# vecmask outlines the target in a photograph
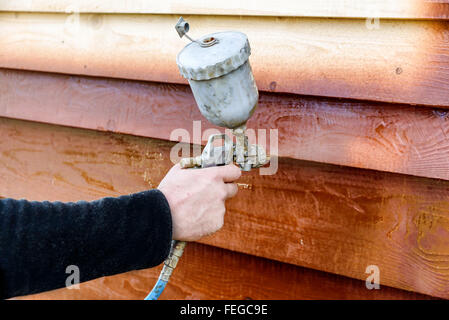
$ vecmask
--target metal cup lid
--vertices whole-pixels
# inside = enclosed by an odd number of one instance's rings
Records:
[[[183,50],[177,55],[177,64],[182,76],[188,79],[199,80],[206,80],[222,76],[236,69],[246,62],[250,55],[250,47],[247,36],[243,33],[236,31],[227,31],[225,32],[220,32],[207,35],[185,46]]]

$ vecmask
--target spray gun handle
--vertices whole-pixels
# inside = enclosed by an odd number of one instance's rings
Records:
[[[202,168],[231,163],[233,159],[233,148],[231,139],[225,134],[210,135],[207,145],[200,156],[188,158],[182,158],[180,164],[181,168],[194,168],[198,167]],[[164,265],[157,282],[150,293],[144,300],[157,300],[169,280],[171,275],[183,253],[186,243],[183,241],[172,240],[170,252],[164,263]],[[214,140],[222,139],[225,143],[220,147],[214,147]]]

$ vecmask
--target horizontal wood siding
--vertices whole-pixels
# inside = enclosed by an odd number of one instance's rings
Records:
[[[280,159],[279,170],[275,176],[259,176],[256,170],[243,175],[240,182],[249,185],[240,191],[237,197],[228,202],[224,228],[213,236],[203,239],[203,243],[227,249],[364,280],[367,266],[378,265],[381,273],[381,284],[449,299],[449,182],[286,159]],[[6,197],[64,201],[85,200],[130,193],[155,187],[171,166],[168,156],[173,143],[158,140],[47,125],[8,119],[0,119],[0,175],[2,179],[0,195]]]
[[[383,286],[379,290],[368,290],[365,286],[365,282],[318,271],[294,266],[196,243],[189,243],[181,260],[171,278],[169,283],[161,296],[159,300],[172,299],[185,299],[189,300],[204,299],[309,299],[429,299],[432,297]],[[100,299],[143,299],[156,282],[161,266],[155,268],[130,272],[113,276],[101,278],[80,284],[80,289],[76,290],[63,288],[44,293],[21,297],[20,299],[44,300],[63,299],[81,299],[85,300]]]
[[[238,1],[157,1],[19,0],[0,3],[0,198],[7,197],[57,201],[90,200],[155,188],[172,165],[169,156],[177,138],[175,128],[195,137],[193,121],[201,122],[204,144],[213,127],[200,115],[186,81],[179,75],[175,56],[189,42],[179,37],[173,27],[181,14],[190,22],[192,38],[217,31],[238,30],[248,35],[252,51],[250,60],[260,94],[259,106],[247,126],[251,129],[276,129],[279,135],[278,159],[280,164],[276,175],[260,176],[257,170],[244,174],[239,182],[247,185],[229,202],[223,230],[189,246],[163,297],[167,299],[415,299],[434,297],[449,298],[449,112],[449,41],[449,1],[402,0]],[[24,298],[35,299],[142,299],[156,280],[160,267],[94,280],[81,285],[81,290],[62,289]],[[368,265],[379,266],[382,290],[367,291],[364,285]]]
[[[267,147],[270,147],[268,130],[277,128],[279,139],[278,155],[298,159],[407,174],[449,180],[449,115],[446,111],[402,105],[363,102],[267,93],[261,93],[258,108],[248,123],[249,129],[267,129]],[[186,129],[193,140],[193,121],[201,121],[201,131],[198,136],[205,144],[208,135],[206,130],[213,128],[200,114],[189,88],[184,85],[176,85],[72,76],[8,70],[0,70],[0,116],[99,130],[123,133],[169,140],[178,139],[177,135],[170,136],[175,129]]]
[[[251,63],[259,90],[348,98],[449,107],[449,79],[447,67],[449,63],[449,30],[447,22],[437,21],[419,21],[381,20],[378,26],[372,26],[363,19],[339,19],[232,16],[186,16],[191,25],[191,36],[196,37],[213,32],[228,30],[240,30],[248,35],[252,48]],[[174,28],[178,15],[84,14],[80,15],[0,12],[0,67],[143,80],[177,83],[186,83],[179,73],[176,63],[176,55],[187,43],[188,39],[180,39]]]
[[[434,0],[430,1],[422,0],[318,0],[313,1],[307,0],[284,0],[270,1],[266,0],[250,1],[230,0],[225,1],[211,0],[207,1],[201,0],[191,0],[187,1],[177,0],[154,1],[142,0],[111,0],[107,1],[95,0],[15,0],[0,2],[0,11],[68,12],[99,13],[132,13],[187,14],[222,15],[285,16],[340,17],[358,18],[365,17],[412,19],[449,19],[449,2],[445,0]]]

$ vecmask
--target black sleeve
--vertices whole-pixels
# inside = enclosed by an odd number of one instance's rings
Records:
[[[0,299],[51,290],[65,286],[67,277],[74,271],[66,272],[66,268],[73,265],[78,267],[81,282],[104,276],[156,266],[166,258],[169,252],[172,235],[172,224],[170,208],[164,195],[156,189],[116,198],[109,197],[90,202],[81,201],[74,203],[48,202],[32,202],[24,200],[0,199]]]

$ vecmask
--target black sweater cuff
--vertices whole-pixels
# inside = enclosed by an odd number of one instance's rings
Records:
[[[169,205],[164,195],[156,189],[116,198],[109,197],[90,202],[81,201],[74,203],[48,202],[32,202],[25,200],[0,199],[0,298],[4,298],[46,291],[66,286],[66,281],[73,271],[73,266],[78,267],[81,282],[101,277],[155,266],[161,263],[168,255],[172,238],[172,223]]]

